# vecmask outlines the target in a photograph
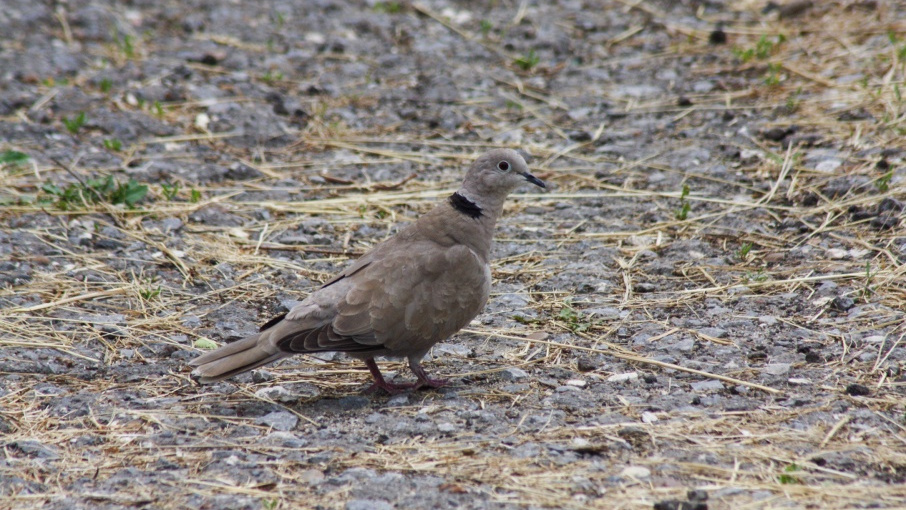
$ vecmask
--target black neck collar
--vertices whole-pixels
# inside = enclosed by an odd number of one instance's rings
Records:
[[[474,219],[482,216],[483,214],[482,209],[476,204],[457,192],[456,192],[449,197],[450,203],[455,210]]]

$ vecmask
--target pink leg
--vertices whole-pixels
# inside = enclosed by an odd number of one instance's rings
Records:
[[[424,387],[437,388],[447,385],[448,381],[444,379],[430,379],[421,366],[418,360],[410,359],[409,364],[411,371],[417,376],[418,380],[413,389],[419,389]]]
[[[365,363],[374,379],[374,383],[370,387],[365,390],[365,393],[372,393],[382,389],[391,395],[400,393],[405,390],[411,389],[417,386],[413,383],[405,384],[395,384],[386,382],[379,368],[373,358],[367,358]]]

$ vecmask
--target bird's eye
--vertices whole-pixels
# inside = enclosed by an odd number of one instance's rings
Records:
[[[497,168],[503,171],[508,171],[510,168],[510,164],[506,161],[501,161],[497,164]]]

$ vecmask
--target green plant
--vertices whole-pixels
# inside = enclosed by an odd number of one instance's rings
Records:
[[[153,111],[155,115],[159,117],[163,117],[165,112],[163,107],[161,103],[159,101],[155,100],[153,104]]]
[[[80,112],[77,116],[73,118],[64,117],[62,121],[68,131],[72,134],[76,134],[85,123],[87,121],[85,112]]]
[[[103,78],[100,82],[99,87],[102,93],[109,93],[112,88],[112,80],[108,78]]]
[[[886,193],[889,189],[889,185],[892,179],[893,175],[893,171],[891,170],[876,180],[874,184],[878,191],[882,193]]]
[[[595,322],[590,320],[573,307],[570,300],[565,300],[556,318],[564,324],[566,328],[575,333],[579,333],[586,332],[595,325]]]
[[[522,110],[524,106],[520,103],[516,101],[509,99],[508,98],[505,102],[505,107],[509,110]]]
[[[780,484],[798,484],[802,483],[799,477],[791,474],[801,470],[799,466],[795,464],[790,464],[784,468],[784,473],[779,475],[777,479]]]
[[[129,207],[133,207],[139,201],[144,198],[148,191],[148,185],[140,184],[134,180],[130,179],[127,183],[116,183],[115,188],[109,195],[109,201],[113,204],[124,204]],[[112,180],[113,177],[108,178]]]
[[[22,165],[30,158],[27,154],[13,150],[7,150],[0,153],[0,166],[6,165],[10,165],[17,166]]]
[[[761,36],[753,48],[744,48],[735,47],[731,50],[734,56],[744,63],[748,62],[756,58],[759,60],[764,60],[770,57],[774,52],[777,46],[783,43],[786,39],[784,35],[778,34],[774,40],[765,35]]]
[[[743,276],[743,281],[745,284],[752,283],[758,283],[767,281],[769,279],[769,275],[765,273],[763,269],[759,269],[755,272],[746,272]]]
[[[800,97],[802,92],[802,88],[801,86],[797,88],[796,92],[790,95],[787,99],[786,104],[786,108],[789,113],[793,113],[797,111],[799,107],[800,103]]]
[[[115,41],[117,46],[126,58],[130,59],[134,58],[135,54],[135,50],[134,37],[128,34],[117,34]]]
[[[122,147],[121,141],[117,139],[104,139],[103,142],[104,147],[112,151],[120,151]]]
[[[402,3],[393,1],[391,2],[379,2],[375,3],[373,8],[374,12],[385,13],[390,14],[394,14],[398,13],[402,11]]]
[[[97,203],[106,202],[116,205],[121,204],[132,207],[146,195],[148,190],[147,185],[140,184],[131,179],[125,183],[117,182],[112,175],[108,176],[70,184],[62,188],[47,180],[40,189],[45,193],[52,196],[56,206],[63,210],[71,210]]]
[[[753,243],[749,242],[742,243],[737,251],[737,258],[742,261],[745,261],[753,246]]]
[[[272,71],[268,70],[265,74],[260,77],[264,82],[268,84],[272,84],[283,79],[284,75],[279,71]]]
[[[165,197],[168,201],[173,201],[179,192],[180,186],[179,182],[175,182],[171,183],[162,183],[161,186],[162,192]]]
[[[480,25],[480,29],[483,37],[487,37],[492,29],[493,29],[493,27],[492,23],[488,20],[481,20]]]
[[[193,203],[197,203],[201,200],[202,196],[201,192],[198,190],[194,188],[193,187],[190,191],[190,202]]]
[[[690,189],[688,184],[684,184],[681,192],[680,201],[680,208],[675,213],[675,217],[677,220],[684,221],[686,220],[691,209],[691,205],[687,199],[687,198],[690,193]]]
[[[781,75],[782,65],[775,63],[769,63],[767,73],[764,79],[764,83],[769,86],[778,86],[781,80]]]
[[[144,301],[150,301],[154,299],[159,297],[161,292],[161,288],[159,285],[156,287],[149,287],[143,288],[139,290],[139,294]],[[149,280],[147,284],[152,284],[154,280]]]
[[[518,57],[514,60],[514,64],[520,68],[525,71],[529,71],[534,67],[540,62],[540,57],[537,56],[534,50],[530,50],[528,53],[522,56]]]
[[[262,500],[262,506],[264,510],[274,510],[276,509],[279,502],[279,500],[277,499],[272,499],[270,500]]]

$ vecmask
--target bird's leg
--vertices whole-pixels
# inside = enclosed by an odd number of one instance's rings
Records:
[[[418,379],[414,386],[414,389],[419,389],[424,387],[437,388],[448,385],[448,381],[444,379],[433,379],[429,378],[417,359],[409,358],[409,364],[410,368],[417,377]]]
[[[365,363],[374,379],[374,383],[370,387],[365,390],[365,393],[372,393],[379,390],[383,390],[392,395],[413,388],[416,384],[395,384],[386,382],[379,368],[373,358],[367,358]]]

